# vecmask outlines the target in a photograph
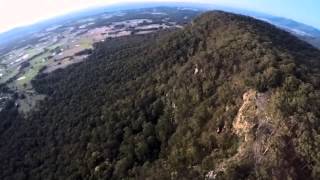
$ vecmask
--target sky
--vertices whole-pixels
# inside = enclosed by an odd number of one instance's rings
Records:
[[[261,12],[288,18],[313,26],[320,29],[320,0],[182,0],[109,0],[0,0],[0,33],[16,27],[30,24],[56,16],[83,9],[105,5],[120,3],[133,2],[185,2],[206,3],[210,3],[219,5],[223,5]]]

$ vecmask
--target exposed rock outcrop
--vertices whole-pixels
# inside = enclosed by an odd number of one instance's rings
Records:
[[[238,152],[234,156],[219,164],[219,166],[214,170],[207,173],[206,178],[209,179],[216,179],[217,173],[226,171],[229,166],[235,163],[239,163],[243,159],[254,161],[256,165],[262,162],[264,158],[264,155],[268,152],[270,145],[269,140],[271,136],[275,135],[276,130],[276,126],[274,125],[274,121],[270,120],[273,119],[268,115],[267,108],[269,102],[270,96],[268,93],[259,93],[253,90],[249,90],[243,94],[243,102],[234,121],[233,126],[233,132],[241,139],[242,139],[238,148]]]

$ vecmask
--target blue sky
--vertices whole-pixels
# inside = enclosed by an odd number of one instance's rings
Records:
[[[230,5],[235,4],[239,7],[242,7],[247,9],[254,10],[260,12],[264,12],[282,17],[285,17],[296,20],[303,23],[311,25],[320,29],[320,0],[237,0],[239,1],[233,0],[226,0]]]
[[[151,0],[79,0],[0,0],[0,32],[2,32],[15,27],[29,24],[70,12],[90,7],[127,2],[145,2],[143,1],[152,2],[157,2],[161,1],[170,2],[184,2],[207,3],[230,6],[235,7],[262,12],[292,19],[311,25],[320,29],[320,0]]]

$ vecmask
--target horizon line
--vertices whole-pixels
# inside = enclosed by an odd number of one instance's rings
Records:
[[[89,7],[77,9],[63,13],[55,15],[41,19],[32,21],[33,22],[17,25],[13,27],[2,30],[0,30],[0,35],[3,34],[7,33],[16,29],[24,28],[35,25],[40,24],[46,21],[53,20],[77,13],[80,13],[84,11],[88,11],[100,8],[106,8],[119,5],[138,4],[148,4],[152,6],[146,7],[147,8],[156,7],[160,7],[162,3],[163,4],[167,4],[163,6],[174,5],[173,7],[177,7],[178,4],[184,4],[180,7],[185,7],[192,4],[193,5],[203,5],[218,6],[226,8],[232,8],[240,10],[244,10],[262,14],[269,15],[276,17],[284,18],[290,20],[309,26],[315,29],[320,31],[320,27],[316,27],[316,26],[299,21],[289,17],[285,17],[271,14],[272,13],[256,11],[254,10],[236,6],[218,3],[190,2],[185,3],[180,1],[170,2],[172,1],[167,1],[162,1],[154,2],[150,1],[142,2],[141,1],[133,2],[119,2],[107,3],[103,3],[99,5],[96,5]],[[220,9],[210,9],[214,7],[209,7],[211,8],[204,8],[202,9],[211,10],[222,10]],[[124,9],[122,10],[138,9],[138,7],[131,7],[133,8]],[[195,8],[199,8],[201,7],[197,7]]]

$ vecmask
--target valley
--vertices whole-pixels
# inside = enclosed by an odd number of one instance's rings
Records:
[[[39,73],[50,73],[56,70],[64,68],[70,65],[84,61],[91,52],[94,47],[95,43],[106,41],[111,38],[116,38],[124,36],[144,34],[152,33],[156,31],[168,29],[181,29],[185,24],[199,13],[199,11],[189,10],[185,10],[177,8],[155,8],[137,12],[132,10],[103,13],[74,21],[53,25],[42,30],[26,41],[23,39],[19,42],[14,42],[11,49],[0,51],[1,55],[0,62],[0,84],[5,84],[11,90],[17,94],[18,98],[16,104],[19,108],[21,112],[27,112],[34,107],[36,103],[45,97],[37,93],[32,87],[31,82]],[[3,101],[11,99],[10,96],[1,96]],[[182,18],[176,16],[175,14],[179,14]]]

